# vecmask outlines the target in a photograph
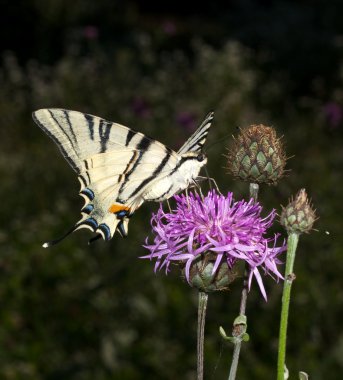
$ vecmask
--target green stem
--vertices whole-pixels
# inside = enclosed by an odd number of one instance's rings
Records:
[[[235,380],[238,366],[239,358],[242,342],[240,339],[234,344],[234,348],[231,366],[228,380]],[[246,309],[246,305],[248,293],[248,278],[249,268],[248,264],[245,265],[244,276],[243,287],[241,295],[240,310],[240,315],[245,315]],[[250,191],[250,197],[254,199],[256,203],[258,197],[259,185],[255,183],[250,183],[249,189]],[[239,326],[234,326],[233,331],[233,336],[239,336],[243,334],[243,326],[237,325]]]
[[[199,291],[198,296],[198,317],[197,340],[197,380],[203,380],[204,354],[204,333],[206,314],[208,295],[207,293]]]
[[[232,360],[232,364],[230,370],[229,376],[229,380],[235,380],[237,371],[239,358],[241,345],[241,342],[239,342],[235,344],[233,354]]]
[[[235,380],[238,366],[239,358],[242,342],[243,341],[239,340],[234,344],[234,347],[231,366],[228,380]],[[239,315],[245,315],[247,298],[248,292],[248,271],[247,264],[244,273],[244,278],[243,287],[241,295],[240,310]],[[239,336],[243,333],[242,326],[238,325],[234,325],[232,335],[235,336]]]
[[[287,246],[287,253],[285,275],[282,300],[281,318],[280,322],[279,345],[278,352],[277,375],[277,380],[284,380],[284,374],[286,351],[287,329],[289,309],[291,289],[293,281],[295,278],[293,271],[295,255],[298,242],[299,238],[299,235],[295,233],[290,233],[288,237]]]

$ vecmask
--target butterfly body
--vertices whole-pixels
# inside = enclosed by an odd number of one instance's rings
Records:
[[[175,168],[169,174],[164,177],[157,179],[158,183],[158,186],[152,186],[146,189],[143,195],[144,200],[149,201],[155,201],[160,202],[168,199],[175,194],[184,190],[194,183],[201,169],[207,162],[207,157],[201,157],[201,161],[198,160],[199,154],[197,153],[189,153],[179,156]]]
[[[99,234],[105,240],[111,239],[116,230],[123,236],[127,235],[129,219],[135,211],[145,201],[162,201],[187,188],[190,184],[194,183],[201,169],[208,161],[201,151],[206,138],[214,113],[209,114],[199,128],[186,142],[177,153],[161,143],[122,125],[110,122],[98,117],[80,112],[61,109],[42,109],[32,113],[35,121],[57,145],[68,162],[77,173],[81,185],[80,194],[86,201],[81,211],[82,217],[75,225],[71,231],[81,228],[87,228]],[[52,245],[47,242],[45,246]]]

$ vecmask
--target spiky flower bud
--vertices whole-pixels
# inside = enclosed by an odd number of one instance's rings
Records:
[[[229,284],[233,282],[238,275],[234,270],[229,268],[225,262],[221,263],[217,271],[213,272],[216,256],[209,252],[198,259],[194,261],[191,265],[189,276],[189,281],[190,285],[196,288],[200,291],[208,293],[216,291],[223,291],[229,289]],[[184,272],[184,278],[186,276]]]
[[[252,125],[244,129],[240,129],[240,134],[236,137],[228,151],[227,157],[229,173],[238,179],[255,183],[276,184],[279,179],[283,176],[286,162],[286,157],[281,139],[276,136],[276,131],[271,127],[261,125]]]
[[[286,207],[282,207],[282,212],[280,218],[280,223],[284,226],[288,233],[308,233],[312,228],[313,224],[317,218],[314,210],[307,196],[305,189],[301,189],[297,194],[294,199],[292,197],[289,201],[289,203]]]

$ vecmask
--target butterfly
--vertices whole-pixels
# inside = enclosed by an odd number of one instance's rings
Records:
[[[82,217],[67,233],[60,238],[43,244],[45,248],[57,243],[74,231],[81,228],[87,228],[97,234],[89,242],[102,238],[109,241],[117,230],[123,237],[127,236],[129,219],[144,201],[152,201],[161,202],[186,189],[191,185],[196,185],[199,171],[207,162],[207,158],[202,151],[214,114],[210,112],[196,131],[184,144],[180,149],[176,152],[159,142],[127,127],[89,114],[63,109],[47,108],[33,112],[33,119],[38,125],[56,144],[67,161],[78,175],[81,186],[79,194],[84,198],[85,203],[81,210]]]

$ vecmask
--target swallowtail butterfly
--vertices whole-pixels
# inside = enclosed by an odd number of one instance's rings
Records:
[[[177,152],[167,147],[161,143],[122,125],[88,114],[62,109],[41,109],[33,113],[33,119],[38,125],[56,144],[65,158],[77,174],[81,184],[80,195],[86,200],[81,212],[83,217],[61,238],[44,244],[43,248],[56,244],[70,233],[81,228],[87,228],[97,234],[91,241],[101,237],[105,240],[111,240],[116,230],[123,236],[127,236],[129,219],[144,201],[154,201],[159,202],[167,199],[191,185],[196,183],[200,170],[208,161],[202,151],[213,117],[213,112],[209,113],[196,131]]]

